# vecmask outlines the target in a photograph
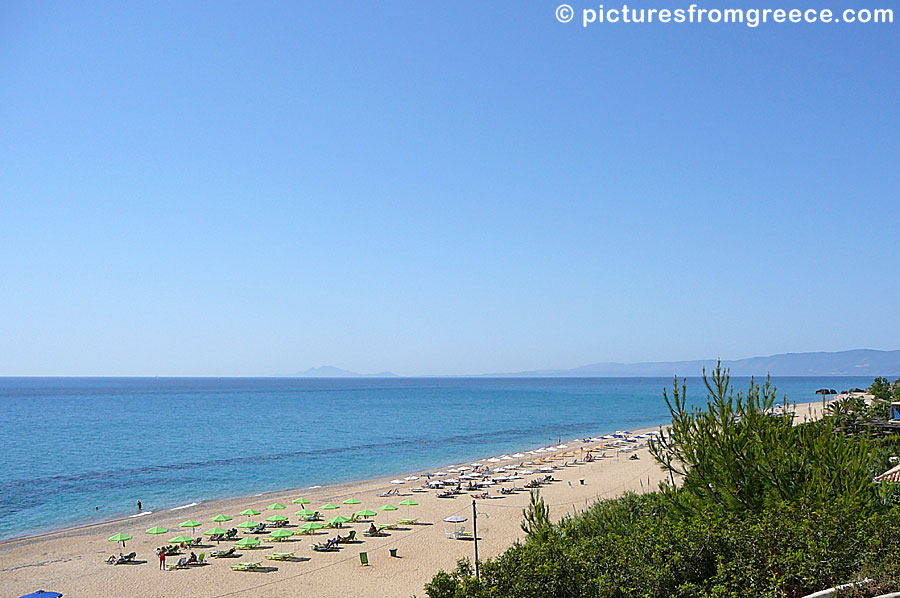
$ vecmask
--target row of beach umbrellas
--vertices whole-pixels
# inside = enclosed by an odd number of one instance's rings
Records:
[[[122,542],[124,548],[126,542],[134,537],[124,533],[118,533],[108,538],[109,542]],[[290,530],[279,529],[274,531],[269,535],[277,540],[292,536],[294,532]],[[325,527],[322,523],[311,521],[302,525],[299,529],[305,531],[313,531]],[[145,530],[145,534],[156,535],[168,533],[170,529],[162,526],[155,526]],[[258,538],[248,537],[236,542],[237,546],[252,546],[260,544]],[[328,524],[342,524],[352,521],[349,517],[339,515],[328,520]],[[204,535],[212,536],[225,534],[228,530],[219,527],[215,527],[205,531]],[[182,528],[194,528],[202,526],[202,523],[194,520],[187,520],[178,525]],[[355,512],[356,517],[371,517],[376,516],[377,512],[366,509]],[[211,518],[212,522],[223,523],[233,519],[225,514],[219,514]],[[191,542],[193,538],[182,535],[169,539],[171,543]],[[236,528],[251,529],[259,525],[249,520],[237,524]],[[262,513],[254,509],[247,509],[240,512],[240,516],[253,517]],[[315,515],[314,511],[305,508],[296,512],[297,516],[308,517]],[[271,522],[287,521],[288,517],[280,515],[272,515],[265,520]],[[277,503],[267,506],[267,510],[282,510],[287,508],[284,504]],[[318,508],[322,510],[331,510],[340,509],[338,505],[328,503]],[[379,511],[397,511],[398,507],[388,504],[378,508]],[[398,504],[405,506],[414,506],[419,504],[415,500],[406,499]],[[342,502],[347,505],[362,504],[359,500],[352,498]],[[310,504],[310,500],[299,498],[291,501],[296,504]]]

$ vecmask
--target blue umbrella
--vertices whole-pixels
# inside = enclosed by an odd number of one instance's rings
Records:
[[[64,596],[60,593],[51,591],[39,590],[38,591],[21,596],[21,598],[58,598]]]

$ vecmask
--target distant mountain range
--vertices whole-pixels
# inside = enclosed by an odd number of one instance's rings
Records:
[[[367,377],[374,377],[378,378],[387,377],[397,377],[397,375],[391,372],[383,372],[375,374],[361,374],[354,372],[331,366],[324,366],[320,367],[315,367],[292,375],[292,377],[317,378],[344,378]]]
[[[789,353],[735,360],[722,360],[723,366],[729,368],[734,376],[829,376],[900,376],[900,350],[888,351],[862,349],[837,352],[823,352]],[[704,367],[709,372],[716,364],[716,359],[685,361],[626,363],[599,363],[561,370],[538,370],[509,373],[484,374],[478,377],[648,377],[701,376]],[[374,374],[362,374],[331,366],[321,366],[291,375],[294,377],[317,378],[399,377],[391,371]]]
[[[735,360],[723,360],[721,364],[731,370],[731,374],[737,376],[831,376],[900,376],[900,350],[888,351],[861,349],[836,352],[789,353]],[[597,363],[564,370],[529,371],[507,374],[496,374],[505,377],[630,377],[700,376],[704,367],[709,371],[716,366],[716,359],[687,361],[630,363]]]

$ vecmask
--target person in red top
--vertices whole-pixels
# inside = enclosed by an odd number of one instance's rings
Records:
[[[158,550],[159,559],[160,563],[160,570],[165,570],[166,566],[166,551],[163,547]]]

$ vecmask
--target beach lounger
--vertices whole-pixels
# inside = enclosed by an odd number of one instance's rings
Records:
[[[279,561],[284,561],[292,559],[294,556],[294,552],[278,552],[270,554],[264,556],[268,559]]]
[[[243,562],[237,564],[231,565],[232,570],[239,571],[251,571],[255,570],[259,568],[261,564],[260,562]]]
[[[356,530],[351,530],[348,535],[347,537],[341,539],[340,542],[345,543],[350,543],[355,541],[356,534]]]
[[[361,565],[364,566],[368,566],[368,557],[367,552],[361,552],[359,553]]]
[[[213,551],[210,553],[210,557],[220,558],[233,556],[236,551],[236,547],[232,547],[227,550],[221,551]]]
[[[338,543],[337,539],[330,539],[324,543],[312,544],[310,546],[314,551],[321,552],[336,551]]]
[[[418,523],[418,519],[398,519],[397,522],[398,524],[407,525],[415,525]]]
[[[175,564],[166,566],[168,570],[182,569],[186,569],[188,566],[188,557],[181,557]]]
[[[379,493],[376,495],[379,497],[386,497],[393,496],[401,494],[400,493],[399,489],[394,488],[396,489],[392,489],[385,492]]]
[[[105,561],[109,564],[116,565],[132,562],[135,562],[136,558],[136,552],[132,552],[126,555],[120,553],[118,556],[112,555]]]
[[[232,528],[224,535],[223,539],[225,540],[229,540],[238,536],[238,531],[236,528]]]

